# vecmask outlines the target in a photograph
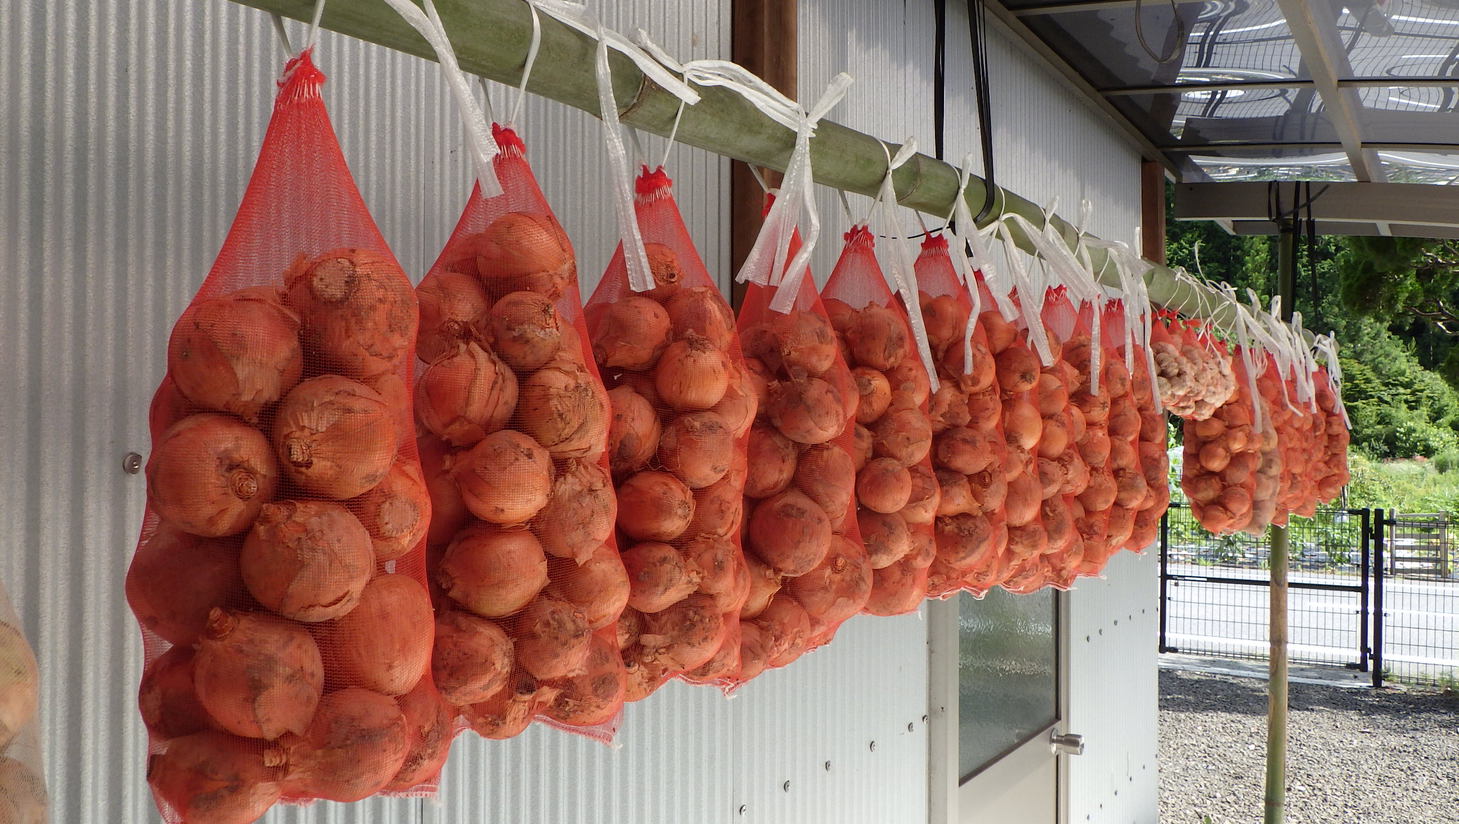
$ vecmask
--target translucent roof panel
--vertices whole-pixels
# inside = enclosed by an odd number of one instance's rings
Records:
[[[1175,14],[1168,3],[1147,2],[1137,10],[1134,4],[1092,10],[1032,14],[1021,19],[1100,89],[1222,81],[1273,81],[1309,79],[1302,67],[1300,53],[1274,0],[1214,1],[1178,4]],[[1157,58],[1179,52],[1179,58],[1162,63]],[[1140,44],[1142,35],[1154,56]],[[1183,48],[1179,36],[1182,26],[1185,32]]]
[[[1344,8],[1337,26],[1347,50],[1350,69],[1342,74],[1347,78],[1428,78],[1451,77],[1456,73],[1455,45],[1459,35],[1459,4],[1448,0],[1389,0],[1378,3],[1354,2],[1351,8]]]
[[[1375,86],[1361,87],[1356,90],[1363,106],[1360,126],[1364,141],[1376,143],[1427,143],[1453,145],[1459,149],[1459,84],[1453,87]],[[1454,44],[1459,47],[1459,38]]]
[[[1383,151],[1377,153],[1389,182],[1452,185],[1459,184],[1459,149],[1452,153],[1445,153],[1421,151]]]
[[[1205,89],[1193,87],[1186,91],[1110,97],[1110,101],[1134,121],[1149,124],[1148,134],[1158,146],[1186,143],[1254,142],[1265,143],[1333,142],[1339,140],[1313,88],[1271,89],[1267,88]]]
[[[1207,153],[1188,157],[1213,182],[1311,180],[1351,181],[1356,177],[1346,155],[1337,149],[1312,152],[1302,152],[1284,149],[1282,156],[1273,156],[1271,151],[1258,151],[1224,150],[1219,155]]]

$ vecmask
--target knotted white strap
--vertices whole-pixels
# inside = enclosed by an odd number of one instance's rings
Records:
[[[1009,226],[1016,223],[1023,234],[1037,247],[1037,242],[1034,238],[1041,235],[1041,229],[1035,228],[1030,221],[1016,213],[1009,212],[999,218],[999,229],[1004,245],[1004,253],[1012,271],[1014,286],[1019,298],[1019,305],[1027,330],[1027,337],[1044,366],[1053,365],[1054,357],[1043,329],[1041,315],[1044,293],[1044,284],[1032,270],[1024,265],[1020,257],[1021,252],[1015,243]]]
[[[973,154],[969,153],[964,158],[959,175],[959,186],[954,199],[953,208],[945,220],[952,250],[955,271],[970,295],[971,309],[963,335],[964,357],[964,374],[971,374],[974,367],[972,347],[972,340],[982,308],[982,297],[976,274],[982,270],[985,281],[992,276],[992,263],[966,201],[966,189],[970,182]],[[967,252],[971,245],[972,259]]]
[[[425,38],[435,52],[444,77],[457,104],[457,109],[467,133],[467,148],[471,153],[483,196],[490,198],[502,194],[502,188],[496,176],[493,162],[499,150],[483,111],[472,93],[470,84],[457,62],[454,52],[434,6],[432,0],[423,0],[424,10],[410,0],[384,0]]]
[[[915,264],[908,247],[907,233],[900,219],[898,199],[892,173],[916,155],[916,142],[910,136],[893,156],[885,143],[880,144],[887,156],[887,170],[881,181],[877,197],[872,207],[872,215],[879,215],[890,253],[890,278],[894,289],[902,299],[921,359],[928,374],[931,388],[935,392],[940,388],[935,359],[932,355],[922,314],[915,275]]]

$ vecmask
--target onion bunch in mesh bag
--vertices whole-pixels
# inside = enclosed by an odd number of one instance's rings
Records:
[[[627,669],[627,701],[645,698],[671,677],[691,672],[700,680],[713,680],[737,660],[739,614],[761,571],[747,566],[740,542],[746,465],[744,444],[760,407],[756,376],[746,369],[736,333],[734,316],[696,252],[674,202],[669,179],[662,169],[639,176],[635,206],[654,285],[638,292],[631,287],[621,245],[586,308],[593,356],[609,389],[610,413],[608,452],[618,503],[616,530],[629,585],[627,604],[616,624],[615,642]]]
[[[1179,417],[1204,421],[1236,391],[1236,377],[1231,358],[1224,348],[1216,345],[1207,330],[1194,321],[1183,321],[1172,312],[1161,310],[1152,328],[1151,347],[1156,369],[1156,381],[1164,407]]]
[[[1319,412],[1317,416],[1323,436],[1321,449],[1317,454],[1314,472],[1318,499],[1322,502],[1329,502],[1335,499],[1349,480],[1348,460],[1347,456],[1350,439],[1350,434],[1338,394],[1333,385],[1326,367],[1319,367],[1314,377]]]
[[[598,737],[610,737],[627,688],[626,673],[616,645],[616,623],[630,596],[629,579],[613,536],[617,507],[606,453],[611,407],[589,349],[572,247],[538,188],[516,132],[498,125],[496,171],[504,193],[488,199],[475,191],[443,254],[418,287],[423,312],[418,348],[426,362],[414,391],[427,482],[438,515],[431,525],[431,577],[437,608],[433,671],[437,687],[475,732],[490,739],[515,736],[535,718]]]
[[[406,791],[432,784],[444,758],[450,727],[430,678],[432,624],[422,544],[430,519],[430,503],[411,434],[410,378],[417,317],[415,294],[366,211],[337,147],[319,92],[324,79],[305,53],[290,63],[245,201],[212,270],[172,332],[167,351],[168,372],[150,410],[153,446],[147,466],[147,515],[125,585],[128,600],[143,629],[148,657],[138,701],[153,747],[147,777],[167,821],[252,821],[280,799],[354,801],[381,791]]]
[[[859,224],[847,233],[846,246],[821,295],[859,399],[853,429],[856,515],[872,571],[872,586],[864,608],[869,614],[892,615],[914,611],[926,596],[928,571],[937,555],[933,526],[941,500],[941,489],[932,465],[931,445],[936,423],[929,418],[930,385],[913,336],[905,305],[894,296],[875,257],[874,239],[867,227]],[[953,341],[944,334],[932,344],[935,352],[943,352]],[[965,402],[959,412],[949,409],[949,414],[966,415]]]
[[[1243,358],[1234,358],[1237,375],[1237,393],[1206,420],[1185,422],[1183,428],[1182,488],[1197,520],[1206,530],[1215,534],[1230,534],[1244,529],[1253,519],[1257,470],[1263,463],[1263,453],[1271,451],[1265,444],[1275,444],[1275,435],[1269,427],[1263,431],[1256,428],[1256,404],[1264,401],[1252,394]]]

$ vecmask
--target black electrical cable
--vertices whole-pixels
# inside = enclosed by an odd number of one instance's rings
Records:
[[[945,147],[946,42],[947,35],[946,30],[947,0],[934,0],[934,19],[935,37],[933,61],[934,80],[933,113],[935,141],[935,157],[940,160],[944,159]]]
[[[1309,180],[1306,184],[1306,219],[1308,258],[1308,264],[1310,271],[1313,327],[1317,327],[1320,308],[1320,296],[1318,279],[1317,256],[1317,238],[1315,218],[1312,205],[1315,199],[1311,190],[1311,184]]]
[[[975,74],[975,96],[978,112],[980,137],[983,160],[984,204],[974,218],[974,223],[982,223],[992,212],[996,199],[997,188],[996,183],[992,134],[988,60],[986,37],[987,30],[985,0],[969,0],[969,29]]]

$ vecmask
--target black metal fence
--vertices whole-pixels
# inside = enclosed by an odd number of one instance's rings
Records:
[[[1309,519],[1293,518],[1290,525],[1289,656],[1296,662],[1345,666],[1372,672],[1376,686],[1387,676],[1415,682],[1442,683],[1459,677],[1459,578],[1454,567],[1446,517],[1384,514],[1382,509],[1325,509]],[[1214,536],[1202,529],[1185,506],[1173,503],[1162,526],[1160,650],[1237,657],[1266,657],[1268,647],[1270,546],[1266,535]]]

